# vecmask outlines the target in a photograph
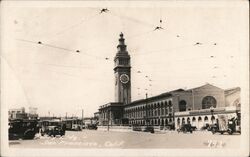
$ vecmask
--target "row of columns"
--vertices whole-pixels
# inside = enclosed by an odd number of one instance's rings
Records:
[[[165,126],[173,122],[173,118],[159,118],[155,119],[149,119],[148,122],[149,125],[160,126]],[[129,123],[131,125],[145,125],[147,124],[146,121],[147,120],[130,120]]]
[[[205,115],[203,116],[197,116],[181,117],[177,117],[175,118],[175,122],[176,128],[178,128],[183,124],[192,124],[190,125],[197,127],[195,128],[200,129],[204,126],[206,126],[206,124],[214,124],[218,118],[218,116],[216,115]]]

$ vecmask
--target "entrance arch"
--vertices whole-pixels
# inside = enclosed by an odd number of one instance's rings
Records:
[[[196,126],[196,118],[194,116],[192,119],[192,126]]]
[[[201,129],[202,125],[202,118],[200,116],[198,119],[198,129]]]
[[[185,118],[182,118],[182,124],[185,124]]]
[[[213,115],[211,118],[211,123],[214,124],[215,122],[215,117]]]
[[[206,126],[209,122],[208,121],[208,117],[206,115],[204,119],[204,123]]]

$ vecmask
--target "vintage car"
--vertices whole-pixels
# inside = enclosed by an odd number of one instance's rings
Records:
[[[193,126],[192,128],[191,124],[182,124],[180,128],[176,130],[179,132],[177,133],[182,132],[187,133],[188,132],[192,133],[193,131]]]
[[[46,134],[49,136],[54,136],[55,138],[56,135],[60,135],[61,136],[65,135],[65,129],[64,131],[61,127],[57,126],[48,126],[46,129],[41,132],[42,137],[43,136]]]
[[[154,133],[154,127],[152,126],[146,126],[142,128],[143,133],[144,132],[147,132]]]
[[[8,129],[9,135],[9,140],[28,139],[32,139],[36,136],[34,135],[39,132],[38,122],[37,120],[19,119],[15,119],[13,120],[9,120],[9,131]]]
[[[132,127],[132,130],[135,131],[142,131],[142,126],[134,124]]]
[[[175,126],[173,124],[169,124],[165,126],[166,130],[175,130]]]
[[[97,124],[88,124],[86,128],[90,130],[97,130],[98,126],[97,128]]]
[[[138,131],[147,132],[154,133],[154,127],[152,126],[147,125],[149,126],[147,126],[133,125],[132,128],[133,131]]]
[[[43,120],[45,121],[41,121],[41,134],[43,137],[46,133],[48,136],[52,136],[56,137],[54,136],[59,135],[61,136],[65,135],[66,125],[61,122],[62,121],[50,120]]]

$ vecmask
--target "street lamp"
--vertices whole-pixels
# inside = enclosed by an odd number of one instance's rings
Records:
[[[212,117],[211,117],[212,125],[214,123],[212,118],[213,118],[214,112],[214,107],[212,106],[211,105],[210,110]]]

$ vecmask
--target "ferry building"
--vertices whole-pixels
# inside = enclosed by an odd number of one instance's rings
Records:
[[[115,65],[114,69],[115,85],[115,101],[106,104],[99,107],[99,125],[107,125],[111,126],[124,125],[148,125],[159,126],[162,128],[172,126],[176,128],[185,123],[190,123],[200,129],[203,125],[214,123],[216,120],[218,115],[222,114],[227,115],[230,117],[236,117],[236,115],[240,110],[240,88],[238,87],[227,89],[223,89],[209,84],[205,84],[202,86],[186,90],[182,89],[178,89],[164,93],[151,97],[147,97],[141,100],[131,101],[131,75],[130,68],[131,70],[130,56],[127,50],[127,46],[125,44],[125,40],[122,33],[120,35],[116,56],[114,58]]]

